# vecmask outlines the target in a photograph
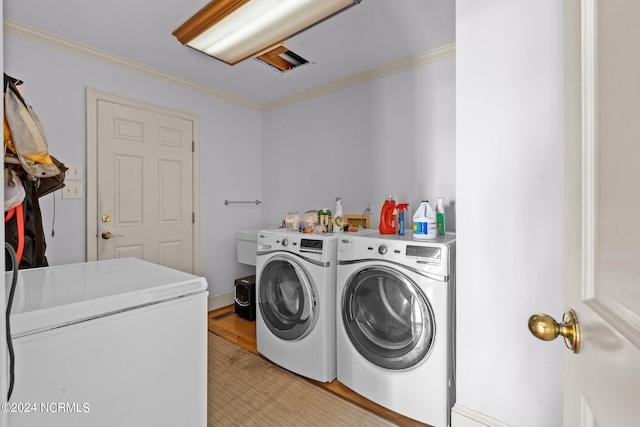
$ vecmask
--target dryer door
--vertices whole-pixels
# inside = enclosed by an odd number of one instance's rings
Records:
[[[375,365],[392,370],[403,370],[418,365],[426,359],[433,344],[436,333],[432,308],[427,298],[415,282],[399,271],[381,266],[376,266],[357,271],[346,282],[342,299],[342,317],[348,337],[360,354]]]
[[[315,288],[309,274],[294,258],[284,256],[275,256],[266,262],[262,270],[259,285],[259,309],[265,324],[274,335],[285,340],[296,340],[302,338],[311,331],[317,320],[317,305]]]

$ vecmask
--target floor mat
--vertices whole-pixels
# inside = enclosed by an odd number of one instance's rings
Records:
[[[209,332],[208,380],[208,426],[260,426],[270,427],[307,426],[311,427],[346,426],[394,426],[395,424],[375,414],[322,389],[300,377]]]

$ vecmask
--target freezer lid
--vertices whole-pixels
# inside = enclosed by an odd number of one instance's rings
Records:
[[[59,327],[186,296],[200,293],[207,294],[208,285],[204,278],[134,258],[123,258],[111,260],[20,270],[11,315],[11,326],[12,336],[17,337]],[[11,273],[7,271],[5,278],[8,290],[11,281]]]

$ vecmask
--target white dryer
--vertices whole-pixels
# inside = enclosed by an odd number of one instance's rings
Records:
[[[451,234],[429,241],[418,241],[409,236],[371,234],[359,235],[344,234],[340,239],[338,249],[337,286],[337,341],[338,381],[365,397],[389,409],[418,421],[438,427],[450,426],[450,411],[455,399],[455,279],[455,236]]]
[[[256,296],[259,313],[256,317],[257,351],[273,362],[295,373],[318,381],[329,382],[336,378],[335,309],[336,292],[337,234],[307,234],[283,230],[265,230],[258,233],[256,268]]]

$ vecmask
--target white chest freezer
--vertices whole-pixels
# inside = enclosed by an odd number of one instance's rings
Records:
[[[207,405],[207,282],[203,278],[132,258],[41,268],[20,271],[11,314],[11,332],[15,356],[15,382],[12,396],[7,405],[9,426],[205,426]],[[11,273],[6,273],[7,287],[11,282]]]

